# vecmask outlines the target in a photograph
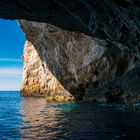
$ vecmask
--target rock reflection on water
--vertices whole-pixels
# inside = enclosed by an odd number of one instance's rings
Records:
[[[22,138],[41,139],[50,139],[59,138],[59,137],[63,138],[63,136],[67,136],[68,135],[67,131],[65,134],[65,128],[63,128],[64,124],[68,121],[68,118],[66,118],[64,112],[62,111],[66,110],[68,111],[74,107],[75,107],[76,104],[68,104],[63,106],[65,107],[61,107],[64,105],[53,103],[55,104],[47,104],[45,100],[40,98],[41,99],[35,98],[23,98],[21,113],[23,117],[23,122],[21,126],[21,132]]]
[[[70,103],[66,104],[48,103],[43,99],[35,98],[23,98],[22,104],[21,111],[23,122],[21,125],[21,135],[23,139],[49,139],[47,140],[56,139],[60,139],[85,140],[112,140],[116,139],[121,140],[132,140],[130,139],[136,140],[140,139],[140,133],[139,135],[140,125],[140,112],[127,111],[123,110],[122,106],[108,105],[103,105],[88,103]]]

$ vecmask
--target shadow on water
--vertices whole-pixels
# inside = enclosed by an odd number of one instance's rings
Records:
[[[140,131],[140,111],[124,110],[124,107],[122,105],[110,104],[98,104],[77,102],[73,103],[46,103],[45,99],[39,98],[20,97],[18,92],[0,92],[0,140],[17,140],[21,139],[22,140],[35,139],[40,140],[44,139],[51,140],[61,140],[65,139],[78,140],[139,140],[140,138],[139,129]]]
[[[25,138],[32,139],[70,139],[79,140],[83,139],[88,140],[92,139],[97,140],[112,140],[116,139],[121,140],[136,140],[140,139],[140,133],[139,135],[140,125],[140,112],[136,111],[127,111],[123,109],[123,106],[115,105],[98,104],[88,103],[82,103],[80,102],[63,104],[65,103],[46,103],[45,99],[39,98],[22,98],[22,105],[20,113],[21,113],[23,121],[20,127],[21,131],[21,137],[27,139]]]

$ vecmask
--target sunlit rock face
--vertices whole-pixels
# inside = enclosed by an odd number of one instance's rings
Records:
[[[23,75],[21,91],[21,96],[46,96],[46,98],[50,101],[54,100],[61,101],[73,101],[74,99],[74,97],[66,90],[64,88],[60,83],[53,75],[52,73],[48,68],[45,62],[42,61],[38,53],[31,42],[27,41],[26,42],[24,49],[24,54],[22,57],[22,58],[24,62]],[[42,51],[41,49],[40,51]]]
[[[49,99],[55,98],[60,101],[65,100],[73,100],[73,95],[75,99],[80,100],[104,102],[113,102],[117,101],[122,102],[128,102],[129,99],[137,98],[140,92],[139,85],[140,71],[137,67],[139,66],[139,60],[140,52],[138,43],[132,50],[126,46],[118,42],[109,42],[103,39],[95,38],[86,35],[82,33],[67,31],[51,25],[43,23],[31,22],[22,20],[20,23],[23,30],[26,36],[27,40],[25,45],[23,58],[24,62],[23,80],[22,85],[21,91],[21,95],[26,96],[48,96]],[[133,85],[130,81],[134,81]]]

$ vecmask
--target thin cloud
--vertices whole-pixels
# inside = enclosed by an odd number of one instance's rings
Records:
[[[0,62],[22,62],[22,60],[20,59],[7,58],[0,58]]]
[[[11,68],[7,67],[9,68],[0,68],[0,76],[7,76],[5,77],[10,76],[18,76],[22,75],[22,68]]]
[[[21,86],[22,76],[22,67],[3,67],[5,68],[0,68],[0,90],[11,90],[9,91],[14,90],[19,90]]]
[[[22,76],[22,67],[3,67],[5,68],[0,68],[0,90],[11,90],[9,91],[14,90],[19,90],[21,86]]]
[[[21,78],[16,79],[14,78],[10,78],[9,80],[5,79],[1,79],[0,77],[0,91],[3,90],[7,91],[16,90],[20,90],[21,84]]]

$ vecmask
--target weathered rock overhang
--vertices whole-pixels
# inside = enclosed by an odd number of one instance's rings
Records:
[[[24,64],[23,79],[21,91],[21,96],[48,96],[49,100],[53,99],[61,101],[63,100],[67,101],[73,99],[73,95],[76,100],[80,100],[104,102],[126,102],[135,100],[135,101],[139,100],[139,91],[140,93],[139,84],[139,76],[140,70],[138,57],[140,54],[138,45],[133,48],[127,49],[129,48],[121,43],[115,42],[111,43],[103,39],[95,38],[86,35],[82,33],[67,31],[51,25],[43,23],[33,22],[22,20],[20,20],[20,24],[26,36],[27,40],[24,49]],[[134,48],[136,51],[133,53]]]
[[[137,41],[140,37],[140,4],[138,0],[82,0],[41,0],[43,1],[38,0],[34,1],[35,0],[23,0],[25,1],[17,0],[1,0],[0,7],[0,18],[11,19],[23,19],[41,22],[45,22],[60,27],[64,29],[82,32],[89,35],[97,37],[115,41],[124,42],[125,40],[125,44],[129,45],[131,41],[132,37],[135,44],[134,37]],[[126,39],[129,38],[129,41]]]

